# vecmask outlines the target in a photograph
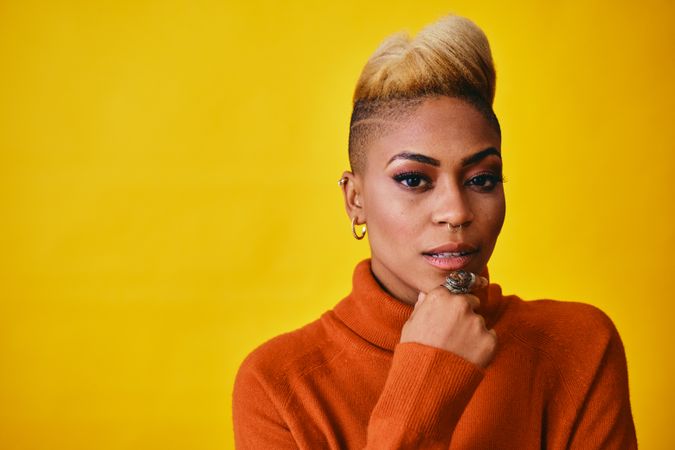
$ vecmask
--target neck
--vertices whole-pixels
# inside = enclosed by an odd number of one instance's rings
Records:
[[[354,271],[352,292],[335,307],[334,311],[343,322],[363,338],[380,347],[392,350],[400,338],[401,328],[408,319],[413,310],[413,306],[392,295],[382,287],[382,283],[375,278],[371,260],[364,260],[357,265]],[[499,285],[493,284],[472,293],[479,297],[481,306],[475,311],[484,316],[488,328],[492,327],[499,313],[502,297]],[[480,274],[489,279],[487,268]]]

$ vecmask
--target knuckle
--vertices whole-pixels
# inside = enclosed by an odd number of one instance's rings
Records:
[[[466,296],[468,301],[474,306],[477,307],[480,305],[480,299],[476,296],[471,294],[467,294]]]
[[[457,307],[464,313],[468,313],[472,311],[472,307],[470,302],[468,300],[464,299],[464,301],[462,301],[456,302]]]
[[[452,294],[443,286],[437,286],[437,287],[433,289],[427,294],[427,299],[430,296],[435,299],[447,298],[451,296]]]
[[[428,292],[425,298],[425,302],[434,301],[441,297],[443,293],[440,289],[445,289],[441,287],[440,288],[438,287]]]
[[[492,350],[496,349],[497,344],[497,340],[496,336],[492,333],[488,333],[487,337],[486,338],[486,346]]]
[[[471,326],[474,328],[472,329],[480,335],[483,334],[486,330],[485,331],[484,323],[481,316],[480,315],[474,314],[472,318]]]
[[[497,346],[495,341],[491,339],[487,339],[482,342],[481,349],[482,347],[482,352],[486,355],[490,355],[494,354]]]

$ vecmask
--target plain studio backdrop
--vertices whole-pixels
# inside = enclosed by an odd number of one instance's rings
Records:
[[[368,57],[385,37],[399,30],[414,32],[450,11],[469,17],[484,29],[491,43],[497,71],[496,111],[502,123],[508,216],[489,267],[492,281],[526,299],[546,298],[583,301],[600,307],[615,321],[626,346],[633,410],[642,449],[675,449],[672,322],[675,311],[673,290],[675,129],[672,110],[675,103],[675,7],[671,1],[536,2],[454,1],[229,2],[225,1],[21,1],[0,1],[0,446],[4,449],[220,449],[233,447],[230,406],[233,377],[243,357],[264,340],[312,321],[350,291],[353,265],[369,254],[367,241],[354,241],[336,181],[348,165],[346,148],[353,87]]]

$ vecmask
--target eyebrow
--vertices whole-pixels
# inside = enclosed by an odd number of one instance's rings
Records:
[[[387,164],[387,167],[393,161],[401,159],[414,161],[434,166],[434,167],[438,167],[442,164],[439,160],[422,154],[409,152],[402,152],[392,157]],[[461,161],[462,167],[468,166],[477,163],[490,155],[495,155],[501,159],[501,154],[495,147],[490,147],[464,158]]]
[[[489,147],[470,156],[462,159],[461,163],[462,167],[474,164],[482,160],[490,155],[495,155],[501,159],[501,154],[497,149],[493,147]]]
[[[387,164],[387,166],[395,160],[401,159],[414,161],[438,167],[440,166],[440,161],[436,159],[422,154],[416,153],[406,152],[402,152],[392,157]]]

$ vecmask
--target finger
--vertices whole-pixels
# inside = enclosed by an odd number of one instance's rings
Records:
[[[426,294],[422,292],[419,292],[417,301],[416,302],[414,305],[414,308],[417,309],[424,301],[426,297]]]
[[[422,303],[423,303],[426,297],[426,294],[422,292],[419,292],[417,300],[413,306],[413,310],[408,320],[410,320],[414,317]]]
[[[475,311],[480,305],[480,299],[477,297],[473,295],[469,294],[466,294],[462,296],[469,304],[471,308],[471,309]]]
[[[471,287],[472,291],[486,287],[489,283],[487,279],[485,277],[477,275],[474,283]]]
[[[482,315],[478,314],[477,315],[478,317],[480,322],[481,322],[483,329],[485,329],[487,332],[487,328],[486,324],[485,319]]]

